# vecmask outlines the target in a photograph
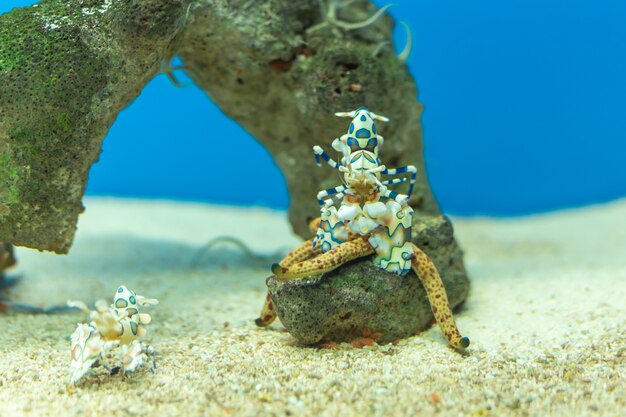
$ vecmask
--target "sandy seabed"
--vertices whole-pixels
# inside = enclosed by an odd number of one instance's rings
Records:
[[[18,248],[19,266],[13,273],[23,278],[9,293],[15,301],[44,306],[62,304],[69,298],[92,302],[100,298],[111,299],[117,286],[122,283],[144,295],[159,298],[162,303],[150,309],[153,320],[145,340],[157,350],[158,371],[153,375],[145,367],[133,374],[109,376],[101,367],[80,381],[76,389],[68,389],[69,337],[78,322],[87,321],[83,313],[48,315],[8,314],[0,316],[0,416],[95,416],[423,416],[626,416],[626,201],[532,217],[503,220],[483,219],[454,219],[456,235],[466,253],[466,264],[473,283],[470,298],[456,318],[460,329],[473,340],[466,356],[449,348],[437,327],[397,343],[356,349],[345,343],[337,349],[298,347],[278,323],[269,329],[257,329],[253,322],[262,304],[269,265],[262,259],[248,257],[233,245],[223,244],[201,253],[202,244],[220,235],[240,238],[256,253],[273,257],[300,242],[291,232],[284,212],[263,209],[154,201],[89,198],[71,253],[65,257]]]

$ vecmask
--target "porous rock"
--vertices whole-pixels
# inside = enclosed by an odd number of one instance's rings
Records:
[[[78,215],[83,211],[82,199],[90,167],[98,158],[102,140],[119,112],[133,100],[149,80],[157,74],[164,60],[172,56],[172,46],[183,25],[186,0],[123,0],[111,1],[89,0],[48,0],[29,7],[17,9],[0,16],[0,241],[7,241],[17,245],[64,253],[69,249],[75,232]]]
[[[266,147],[285,176],[290,197],[289,219],[295,231],[303,237],[308,233],[305,218],[318,216],[317,191],[339,185],[335,170],[314,168],[311,146],[318,144],[326,146],[346,130],[347,122],[331,115],[338,111],[349,111],[364,105],[392,120],[378,129],[386,139],[380,158],[390,168],[413,163],[417,168],[417,180],[410,203],[417,216],[436,216],[440,212],[427,183],[422,155],[421,105],[417,100],[417,88],[407,68],[390,46],[393,21],[388,15],[361,29],[343,30],[327,19],[323,0],[43,0],[38,4],[0,15],[0,241],[65,254],[72,244],[90,166],[98,159],[103,139],[119,112],[137,96],[143,87],[177,55],[184,61],[184,70],[220,107]],[[450,233],[448,246],[430,241],[431,255],[447,266],[441,274],[465,274],[459,252]],[[378,9],[369,0],[358,0],[341,4],[337,18],[353,22],[364,21]]]
[[[438,214],[438,209],[427,184],[423,162],[420,118],[422,109],[414,82],[406,66],[385,43],[390,43],[393,20],[387,15],[363,29],[346,31],[330,24],[315,28],[327,18],[319,0],[271,0],[260,2],[245,0],[44,0],[30,7],[16,9],[0,16],[0,241],[65,254],[72,243],[89,169],[99,156],[102,141],[119,112],[137,96],[145,84],[177,54],[184,61],[184,70],[218,105],[266,147],[285,176],[290,196],[289,217],[296,233],[306,235],[305,218],[317,215],[316,191],[338,185],[336,173],[329,169],[315,169],[311,149],[314,144],[327,145],[348,128],[345,120],[335,118],[332,113],[366,106],[391,118],[391,122],[378,128],[387,139],[381,156],[389,168],[412,163],[418,167],[418,178],[411,203],[414,209],[425,214]],[[340,9],[338,17],[350,21],[363,21],[378,9],[368,0],[357,0]]]
[[[331,272],[302,279],[280,279],[274,276],[267,278],[267,284],[279,318],[285,327],[300,343],[311,344],[323,341],[351,341],[360,337],[367,331],[380,334],[378,342],[383,343],[414,335],[429,326],[434,318],[423,286],[412,271],[405,277],[381,270],[366,258],[345,265]],[[462,267],[461,254],[452,237],[452,227],[448,219],[438,216],[416,218],[412,239],[429,255],[439,270],[446,288],[451,306],[456,307],[465,300],[469,291],[469,281]]]

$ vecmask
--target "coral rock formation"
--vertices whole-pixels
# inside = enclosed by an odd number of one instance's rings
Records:
[[[326,0],[271,0],[260,2],[241,0],[43,0],[34,6],[17,9],[0,16],[0,241],[66,254],[71,245],[90,166],[98,159],[102,141],[118,113],[134,99],[149,80],[161,71],[176,54],[183,60],[186,72],[225,112],[255,136],[270,151],[285,176],[291,198],[289,216],[295,231],[303,236],[307,234],[305,218],[318,215],[315,193],[336,183],[336,173],[313,168],[312,145],[333,140],[335,133],[344,129],[344,122],[328,115],[364,105],[393,119],[381,132],[387,139],[383,153],[389,166],[412,164],[418,166],[418,181],[410,203],[415,210],[415,228],[419,228],[419,218],[437,220],[438,209],[427,184],[423,165],[420,116],[423,108],[416,99],[417,90],[405,64],[388,48],[379,47],[390,40],[393,21],[386,15],[363,28],[353,29],[336,21],[364,21],[378,9],[367,0],[347,1],[330,19]],[[453,263],[446,245],[431,245],[429,255],[441,260],[443,278],[451,272],[464,274],[460,254]],[[450,245],[458,252],[453,240]]]

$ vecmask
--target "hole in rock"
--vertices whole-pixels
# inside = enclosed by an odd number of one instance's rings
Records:
[[[104,140],[99,162],[93,165],[89,177],[86,195],[96,195],[185,200],[234,205],[256,205],[285,209],[288,204],[287,187],[283,176],[266,149],[233,120],[229,118],[181,71],[176,71],[176,78],[187,87],[178,88],[171,83],[165,74],[160,74],[147,84],[139,96],[120,113]],[[183,65],[176,58],[172,65]]]

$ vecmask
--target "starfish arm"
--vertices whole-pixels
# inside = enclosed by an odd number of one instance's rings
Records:
[[[272,267],[272,271],[277,277],[290,279],[301,278],[317,274],[325,273],[335,269],[345,263],[358,258],[372,254],[374,250],[367,240],[361,237],[344,243],[327,252],[309,260],[297,263],[288,267],[283,266],[275,263]]]
[[[264,327],[268,326],[275,321],[277,316],[273,302],[272,302],[270,293],[268,291],[260,316],[255,320],[255,324],[260,327]]]
[[[288,267],[299,262],[307,260],[321,254],[321,247],[313,247],[314,238],[310,238],[312,239],[307,240],[294,249],[285,256],[279,263],[283,267]]]
[[[414,256],[412,260],[412,268],[421,281],[425,289],[435,318],[442,332],[443,332],[451,346],[457,349],[463,349],[469,346],[470,342],[469,338],[462,336],[459,331],[453,318],[446,291],[437,269],[429,257],[418,247],[414,244],[411,244],[414,251]]]
[[[299,262],[315,257],[321,253],[321,247],[319,246],[314,248],[313,243],[314,237],[304,242],[289,253],[280,261],[280,265],[287,267]],[[276,312],[269,293],[268,291],[260,316],[255,321],[256,325],[260,327],[265,327],[271,324],[276,318]],[[309,222],[309,227],[313,228],[314,225],[316,231],[319,226],[319,217]]]

